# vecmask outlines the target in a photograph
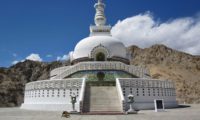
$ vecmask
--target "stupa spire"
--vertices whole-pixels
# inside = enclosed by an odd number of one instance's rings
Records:
[[[105,9],[105,3],[104,5],[103,0],[98,0],[98,1],[94,6],[96,10],[95,18],[95,22],[96,26],[104,26],[106,23],[106,19],[104,11]]]
[[[104,5],[103,0],[98,0],[97,4],[96,2],[94,6],[96,10],[95,18],[94,19],[95,25],[91,25],[90,28],[90,36],[100,35],[104,35],[104,36],[106,35],[111,36],[110,31],[111,31],[111,27],[110,25],[106,25],[106,19],[104,11],[105,9],[105,3]]]

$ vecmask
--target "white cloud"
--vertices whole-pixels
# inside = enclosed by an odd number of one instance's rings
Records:
[[[196,55],[200,55],[200,17],[188,17],[175,19],[165,22],[156,21],[153,16],[148,12],[149,13],[141,14],[137,15],[123,20],[124,21],[118,21],[118,23],[113,27],[111,32],[114,37],[116,37],[122,41],[126,46],[137,45],[143,48],[148,47],[155,44],[163,44],[174,49],[186,52],[192,54]]]
[[[42,59],[39,54],[35,54],[34,53],[30,54],[30,55],[26,57],[26,60],[38,61],[41,62],[42,60]]]
[[[57,57],[57,61],[63,61],[69,59],[69,55],[63,55],[62,57],[60,56]]]
[[[16,60],[14,61],[10,64],[14,65],[20,62]]]
[[[10,64],[14,65],[20,62],[24,62],[25,60],[29,60],[42,62],[43,61],[39,54],[31,53],[33,54],[31,54],[24,59],[20,60],[21,61],[15,60]]]

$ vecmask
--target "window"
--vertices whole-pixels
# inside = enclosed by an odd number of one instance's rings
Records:
[[[72,95],[72,89],[70,89],[70,95]]]
[[[158,96],[160,96],[159,87],[157,90]]]
[[[60,95],[60,90],[58,88],[57,92],[58,90],[57,95],[58,98]]]
[[[40,97],[40,89],[38,92],[38,97]]]
[[[126,93],[125,88],[123,88],[123,94],[125,97]]]
[[[143,87],[143,96],[145,96],[145,89]]]
[[[136,86],[138,86],[138,81],[136,81]]]
[[[150,97],[150,88],[148,88],[148,93]]]
[[[168,89],[166,89],[166,96],[168,96]]]
[[[49,97],[49,90],[47,90],[47,94]]]
[[[126,94],[126,92],[124,90],[123,93],[124,97]]]
[[[130,88],[130,94],[133,94],[132,88]]]
[[[137,87],[137,96],[139,96],[139,89]]]

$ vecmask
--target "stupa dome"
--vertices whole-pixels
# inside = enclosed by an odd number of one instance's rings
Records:
[[[126,49],[123,43],[122,43],[117,39],[111,36],[101,35],[94,35],[96,36],[91,36],[84,39],[79,42],[76,46],[74,50],[73,57],[73,59],[78,59],[87,57],[91,57],[94,49],[99,46],[103,47],[108,52],[108,56],[106,57],[117,57],[126,58]]]
[[[98,0],[98,4],[97,2],[94,7],[95,7],[96,11],[95,18],[94,17],[95,25],[90,25],[90,36],[81,40],[75,47],[74,51],[70,53],[70,59],[72,63],[76,63],[84,61],[120,61],[125,63],[129,63],[129,61],[127,58],[126,48],[123,43],[119,40],[113,37],[112,36],[110,32],[111,31],[111,27],[110,25],[106,25],[106,18],[104,12],[105,5],[102,0]]]

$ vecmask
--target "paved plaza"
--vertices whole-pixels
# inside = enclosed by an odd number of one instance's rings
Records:
[[[155,113],[153,110],[147,110],[139,111],[139,114],[135,115],[71,115],[71,117],[69,118],[61,118],[61,112],[52,112],[36,111],[22,110],[19,108],[0,108],[0,120],[66,120],[64,119],[73,120],[200,120],[200,105],[190,105],[190,107],[179,108],[173,109],[166,109],[166,111],[164,112]]]

